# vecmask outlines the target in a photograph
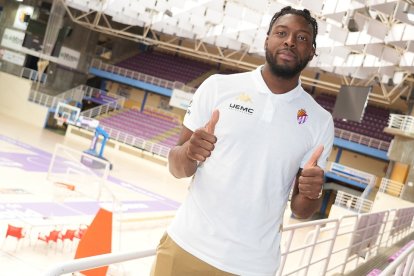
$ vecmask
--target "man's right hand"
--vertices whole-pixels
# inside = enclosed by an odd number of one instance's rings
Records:
[[[203,127],[194,131],[189,140],[186,153],[188,158],[191,160],[202,162],[206,160],[211,154],[214,149],[217,138],[214,134],[215,127],[219,119],[219,110],[214,110],[208,123]]]

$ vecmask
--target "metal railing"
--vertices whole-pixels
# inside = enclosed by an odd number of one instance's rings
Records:
[[[402,252],[400,256],[399,256],[394,260],[381,272],[379,276],[385,276],[398,275],[407,276],[414,275],[414,244],[410,246]]]
[[[351,272],[364,263],[369,261],[380,252],[380,250],[396,243],[414,233],[413,217],[414,213],[414,207],[395,210],[391,210],[372,213],[347,215],[337,219],[323,219],[290,225],[283,227],[283,233],[280,245],[281,251],[281,261],[277,275],[340,275]],[[112,264],[155,255],[155,249],[152,250],[138,251],[123,253],[113,253],[69,261],[62,264],[58,264],[47,270],[45,276],[57,275],[104,266]],[[403,260],[396,262],[394,267],[405,261],[409,253],[401,254]],[[412,246],[407,250],[412,252]]]
[[[117,108],[121,108],[124,106],[125,98],[121,96],[113,94],[109,94],[104,91],[91,87],[84,85],[80,85],[76,87],[64,92],[57,95],[50,95],[33,89],[30,91],[28,100],[46,107],[55,108],[59,102],[64,102],[72,100],[79,102],[82,102],[83,97],[91,97],[97,93],[105,93],[110,96],[114,98],[114,103],[110,102],[112,105],[116,104]]]
[[[122,108],[115,100],[114,102],[110,102],[90,109],[88,109],[80,113],[82,116],[92,118],[97,117],[102,115],[107,114],[112,111],[118,110]]]
[[[125,97],[118,95],[114,93],[109,93],[105,91],[92,87],[91,87],[84,85],[80,85],[81,88],[84,93],[84,97],[95,97],[99,94],[106,94],[106,95],[111,97],[115,99],[113,100],[116,101],[118,106],[123,107],[125,102]]]
[[[30,92],[28,100],[32,102],[36,103],[40,105],[52,108],[56,108],[58,103],[62,101],[65,102],[68,100],[72,100],[81,101],[83,97],[84,93],[83,88],[82,86],[79,86],[57,95],[51,95],[32,89]]]
[[[379,190],[379,192],[385,193],[396,197],[401,197],[402,192],[404,187],[404,183],[402,183],[385,178],[382,178]]]
[[[335,205],[359,213],[369,213],[371,210],[373,205],[373,201],[357,196],[342,191],[338,191],[336,197],[334,204]]]
[[[401,130],[401,131],[414,134],[414,117],[412,116],[396,114],[390,114],[388,125],[389,128],[393,128]]]
[[[105,63],[98,59],[93,59],[91,65],[91,66],[100,70],[123,76],[129,78],[151,84],[161,87],[171,89],[179,89],[188,92],[194,92],[195,88],[187,86],[183,83],[175,81],[171,81],[153,76],[142,73],[132,70],[117,66]]]
[[[121,262],[147,257],[155,255],[155,248],[150,250],[119,253],[114,253],[98,255],[66,262],[66,263],[59,264],[49,269],[44,275],[45,276],[60,275],[89,269],[94,268],[105,266],[116,263]]]
[[[115,74],[130,78],[170,89],[179,89],[183,91],[195,93],[193,92],[197,89],[186,85],[180,82],[174,82],[142,73],[117,66],[105,63],[98,59],[93,59],[91,65],[91,66],[100,70],[109,72]],[[391,143],[384,141],[341,129],[335,128],[335,135],[336,137],[367,146],[377,149],[387,151]]]
[[[25,78],[36,82],[39,82],[38,75],[39,75],[38,71],[35,70],[30,68],[23,67],[21,70],[20,75],[21,78]],[[44,73],[40,75],[40,83],[45,84],[47,80],[47,74]]]
[[[85,97],[91,97],[99,93],[107,93],[104,91],[84,85],[81,85],[56,96],[52,96],[38,91],[32,90],[29,95],[29,101],[51,108],[55,108],[60,101],[74,100],[81,101]],[[141,137],[134,136],[116,129],[106,126],[102,126],[103,129],[108,132],[110,138],[117,141],[149,152],[162,157],[167,158],[170,150],[170,147],[165,146],[158,143],[155,143]],[[119,110],[123,108],[125,100],[125,98],[119,95],[109,94],[111,97],[115,98],[115,100],[85,111],[80,114],[82,115],[91,118],[97,117],[115,110]],[[93,131],[92,129],[85,128],[86,130]]]
[[[105,126],[101,127],[109,134],[111,139],[115,140],[122,143],[138,148],[162,157],[167,158],[171,147],[164,146],[158,143],[155,143],[141,137],[134,136],[124,132]]]
[[[158,143],[152,142],[144,138],[132,135],[122,131],[103,125],[100,126],[107,132],[111,139],[116,141],[148,152],[154,155],[161,156],[159,157],[167,158],[171,148]],[[85,130],[93,132],[93,129],[86,128],[85,126]]]
[[[339,138],[367,146],[373,148],[385,151],[388,151],[390,144],[389,142],[384,141],[366,136],[362,135],[356,133],[341,129],[335,128],[335,137]]]

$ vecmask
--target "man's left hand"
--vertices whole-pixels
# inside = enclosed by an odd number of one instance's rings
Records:
[[[317,162],[321,155],[324,148],[322,144],[315,150],[310,159],[305,165],[302,171],[298,181],[299,194],[304,196],[309,199],[317,199],[321,198],[324,181],[324,172],[321,168],[317,166]]]

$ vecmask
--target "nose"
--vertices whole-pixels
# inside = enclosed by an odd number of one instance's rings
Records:
[[[285,42],[284,40],[284,45],[289,48],[294,48],[296,45],[296,39],[294,35],[293,34],[289,34],[291,35],[287,36]]]

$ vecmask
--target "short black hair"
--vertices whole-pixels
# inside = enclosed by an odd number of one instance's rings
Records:
[[[315,49],[316,47],[316,38],[318,31],[318,26],[317,22],[315,18],[311,16],[310,11],[306,9],[301,10],[295,9],[290,6],[283,7],[280,11],[275,13],[270,22],[269,28],[267,34],[268,35],[269,35],[273,26],[277,19],[284,15],[288,14],[292,14],[301,16],[312,26],[313,32],[313,45]]]

